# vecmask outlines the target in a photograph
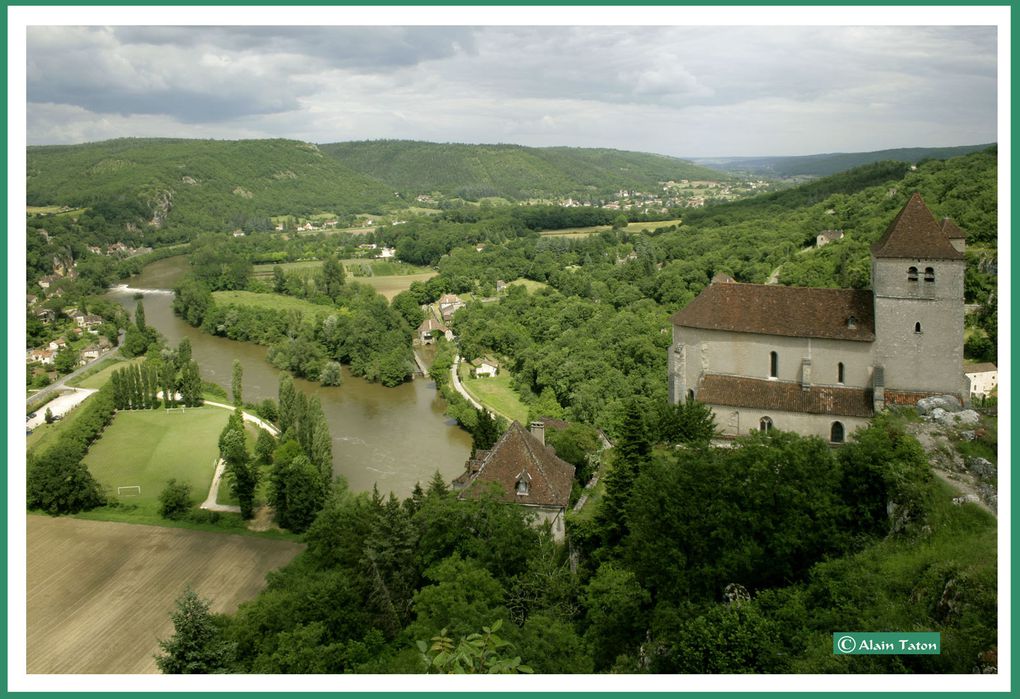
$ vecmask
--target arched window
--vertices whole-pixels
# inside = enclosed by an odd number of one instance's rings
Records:
[[[687,393],[687,397],[689,401],[693,401],[695,397],[695,394],[693,389],[689,389]]]
[[[933,267],[926,267],[924,274],[924,280],[927,282],[935,282],[935,275]]]
[[[844,433],[845,435],[844,426],[839,421],[832,423],[830,435],[830,442],[835,443],[844,443]]]
[[[921,324],[920,322],[915,322],[914,331],[917,335],[922,333]]]
[[[772,429],[773,425],[771,418],[767,416],[764,416],[760,419],[759,428],[761,432],[768,432]]]
[[[845,380],[845,368],[843,363],[839,361],[837,368],[837,383],[843,384]]]
[[[777,352],[773,351],[770,354],[770,372],[769,374],[770,378],[778,378],[778,356]]]
[[[529,491],[529,484],[526,480],[522,479],[517,481],[516,486],[516,493],[519,495],[528,495]]]
[[[918,267],[911,266],[908,270],[908,281],[918,281]]]
[[[850,329],[855,329],[857,325],[857,320],[854,315],[850,315],[847,319],[847,327]]]

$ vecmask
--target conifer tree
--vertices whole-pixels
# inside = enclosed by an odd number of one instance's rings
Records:
[[[243,371],[242,366],[239,360],[234,359],[232,365],[231,391],[234,404],[236,406],[242,405],[242,391]]]
[[[278,395],[279,409],[279,424],[281,435],[286,433],[295,427],[297,406],[296,407],[297,396],[292,377],[288,374],[282,374],[280,380]]]
[[[136,305],[135,318],[136,327],[140,332],[144,334],[146,330],[146,323],[145,318],[144,305],[142,300],[138,300]]]

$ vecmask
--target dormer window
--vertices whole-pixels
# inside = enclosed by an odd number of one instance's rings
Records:
[[[857,325],[857,319],[852,315],[847,318],[847,329],[856,329]]]
[[[914,281],[914,282],[918,281],[918,267],[911,266],[908,270],[908,281]]]
[[[528,495],[529,491],[529,484],[526,480],[522,479],[517,481],[516,486],[516,495]]]
[[[930,267],[925,268],[924,279],[927,282],[935,282],[935,277],[934,268]]]

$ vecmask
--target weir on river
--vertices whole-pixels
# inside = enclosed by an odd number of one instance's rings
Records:
[[[427,376],[390,389],[353,376],[344,366],[342,386],[326,387],[296,378],[295,385],[305,393],[319,398],[333,437],[333,474],[344,477],[353,491],[370,491],[375,484],[384,495],[390,490],[400,497],[408,496],[417,481],[425,484],[436,470],[448,481],[463,472],[464,464],[470,453],[471,437],[444,414],[445,403]],[[147,324],[158,330],[173,347],[185,336],[191,341],[193,358],[199,363],[203,378],[229,390],[233,359],[240,360],[243,370],[243,395],[245,402],[257,402],[267,398],[276,399],[281,371],[266,362],[267,347],[213,336],[191,326],[172,313],[172,287],[188,268],[184,257],[171,257],[150,264],[128,284],[113,288],[106,296],[134,314],[136,294],[142,294]]]

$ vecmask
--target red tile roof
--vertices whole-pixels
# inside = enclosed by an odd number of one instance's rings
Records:
[[[869,418],[873,416],[872,392],[866,389],[825,386],[812,386],[805,391],[800,383],[758,379],[725,375],[709,374],[702,377],[697,397],[698,401],[706,404],[791,412]]]
[[[879,258],[932,259],[964,260],[964,255],[955,249],[919,194],[915,192],[905,206],[890,224],[883,236],[871,248],[872,255]]]
[[[490,488],[490,484],[497,484],[502,491],[502,500],[528,505],[563,507],[568,507],[575,467],[557,457],[551,448],[547,448],[515,420],[492,448],[482,457],[479,465],[468,462],[468,472],[464,474],[470,479],[459,497],[480,497]],[[519,480],[529,481],[529,491],[527,495],[517,495],[515,486]],[[472,477],[470,473],[474,468],[478,470]],[[464,475],[456,480],[463,482]]]
[[[874,340],[873,299],[871,290],[826,289],[729,283],[708,285],[692,302],[671,317],[676,326],[784,336],[824,338],[870,342]]]

